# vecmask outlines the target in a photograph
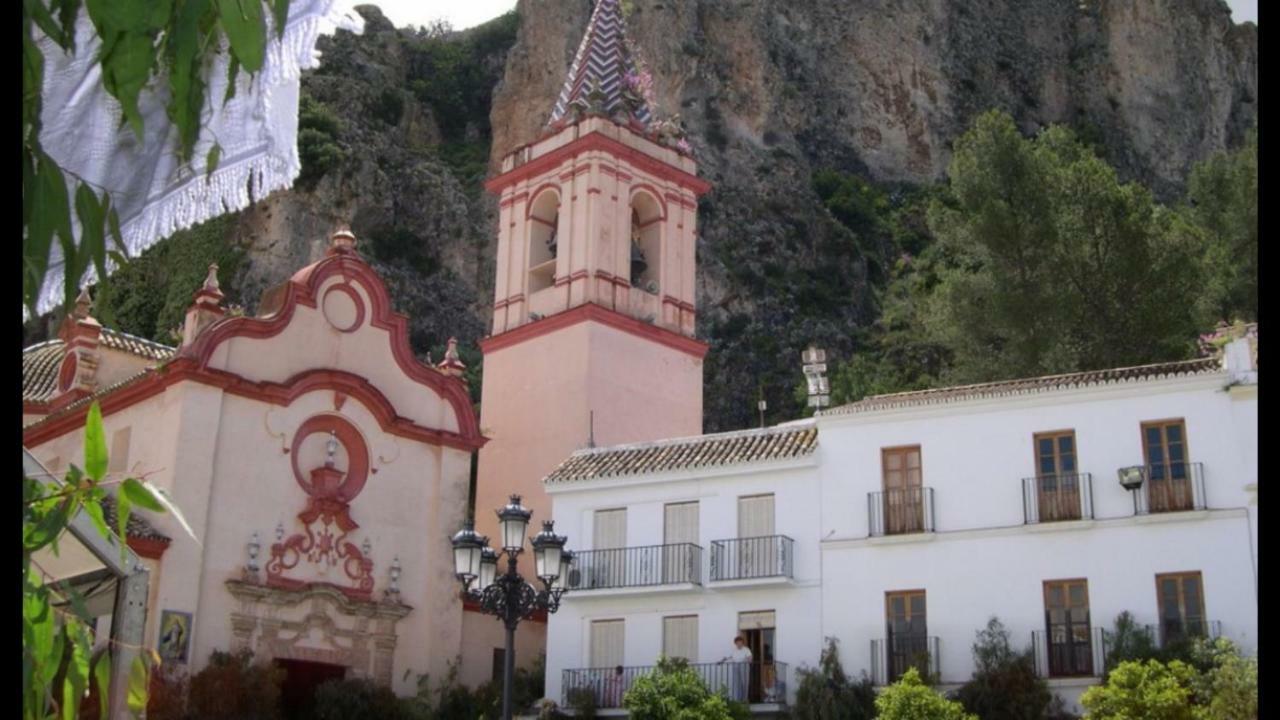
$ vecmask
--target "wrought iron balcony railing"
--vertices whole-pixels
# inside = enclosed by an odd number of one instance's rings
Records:
[[[1204,510],[1207,506],[1202,463],[1179,462],[1143,466],[1143,484],[1134,494],[1135,514],[1140,515],[1169,512]]]
[[[911,635],[898,635],[883,639],[872,639],[871,645],[872,682],[878,686],[887,685],[897,681],[909,668],[915,667],[923,679],[938,678],[940,674],[939,638],[933,636]]]
[[[698,663],[689,665],[711,691],[722,694],[731,699],[752,704],[785,704],[787,695],[787,663],[770,661],[745,663]],[[576,695],[589,692],[596,707],[604,709],[620,708],[624,697],[636,680],[653,672],[656,666],[619,666],[602,668],[567,669],[562,672],[562,706],[573,707]]]
[[[1103,675],[1106,650],[1103,628],[1082,624],[1052,624],[1045,630],[1033,631],[1033,646],[1036,671],[1039,676],[1048,678],[1069,677],[1090,677]]]
[[[1026,524],[1072,520],[1093,519],[1092,477],[1089,473],[1063,474],[1024,478],[1022,482],[1024,518]]]
[[[567,580],[567,589],[574,590],[639,587],[687,583],[702,584],[702,547],[691,543],[662,545],[583,551],[576,553],[574,565]]]
[[[931,532],[935,531],[934,518],[934,496],[933,489],[928,487],[914,487],[868,493],[869,532],[871,536]]]
[[[783,535],[768,536],[711,541],[710,580],[720,581],[780,577],[792,578],[793,569],[793,539]]]

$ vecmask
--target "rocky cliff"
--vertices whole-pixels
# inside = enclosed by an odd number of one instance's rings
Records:
[[[814,340],[842,359],[854,351],[857,332],[877,319],[876,292],[891,253],[902,250],[875,233],[858,233],[828,212],[815,189],[814,174],[825,168],[864,178],[895,205],[945,175],[950,144],[980,111],[998,107],[1011,113],[1028,133],[1054,122],[1072,125],[1128,177],[1144,182],[1165,198],[1177,197],[1190,164],[1240,142],[1257,117],[1257,27],[1233,25],[1222,0],[807,0],[629,0],[628,31],[653,71],[659,110],[679,115],[690,132],[702,173],[715,187],[700,203],[699,334],[712,343],[706,371],[706,430],[730,429],[755,423],[757,394],[764,393],[774,421],[796,416],[799,350]],[[455,333],[467,347],[485,334],[492,287],[495,205],[478,183],[503,153],[535,138],[546,121],[589,14],[591,0],[520,0],[515,14],[461,35],[397,30],[374,8],[365,7],[366,34],[325,40],[323,66],[306,77],[300,138],[305,174],[293,190],[275,194],[226,224],[225,234],[244,255],[223,287],[252,312],[259,292],[321,254],[331,226],[347,220],[391,282],[401,310],[414,317],[413,342],[422,354]],[[186,294],[180,290],[165,308],[120,319],[125,329],[162,339]],[[155,291],[122,286],[123,295]]]

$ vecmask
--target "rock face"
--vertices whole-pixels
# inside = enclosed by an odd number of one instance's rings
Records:
[[[1028,133],[1054,123],[1073,125],[1128,178],[1142,181],[1166,199],[1176,196],[1192,163],[1240,142],[1257,117],[1257,26],[1233,24],[1221,0],[1157,0],[1150,2],[1075,0],[832,0],[797,3],[778,0],[631,0],[627,30],[654,74],[659,113],[679,114],[692,136],[702,174],[715,185],[701,204],[699,251],[699,332],[713,344],[707,360],[705,408],[707,431],[742,427],[755,422],[755,400],[762,393],[781,420],[794,415],[800,349],[814,340],[845,360],[853,350],[853,331],[874,321],[876,310],[864,247],[840,254],[850,240],[819,202],[810,181],[818,168],[832,168],[888,184],[924,184],[945,178],[950,146],[977,114],[992,108],[1007,110]],[[590,0],[519,0],[521,27],[493,102],[491,161],[539,136],[590,12]],[[823,309],[814,313],[812,289],[824,290]]]

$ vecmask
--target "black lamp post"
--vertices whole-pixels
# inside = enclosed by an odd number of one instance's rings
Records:
[[[514,669],[514,632],[520,621],[529,618],[536,610],[557,611],[565,589],[564,585],[574,554],[564,548],[568,538],[554,534],[552,521],[544,521],[542,531],[529,540],[534,550],[536,574],[543,586],[540,591],[524,580],[517,571],[517,558],[524,548],[525,533],[533,511],[520,505],[520,495],[511,495],[509,504],[497,510],[502,548],[500,553],[488,547],[489,538],[478,535],[470,521],[452,538],[455,562],[455,574],[463,586],[463,593],[478,604],[482,612],[502,619],[506,630],[506,644],[504,662],[503,719],[508,720],[512,717],[511,697]],[[507,571],[497,575],[498,559],[503,552],[507,557]]]

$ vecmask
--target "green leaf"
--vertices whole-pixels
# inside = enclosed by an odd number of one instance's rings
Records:
[[[75,197],[76,212],[81,224],[81,234],[79,251],[80,257],[79,266],[86,267],[91,260],[96,270],[98,278],[103,281],[106,277],[106,245],[105,240],[103,208],[96,193],[82,181],[78,186]]]
[[[67,664],[64,678],[61,709],[63,720],[76,720],[80,704],[87,688],[89,675],[89,651],[85,628],[80,622],[68,621],[66,627],[68,632],[74,641],[70,658]]]
[[[273,13],[273,17],[278,37],[282,38],[287,24],[288,15],[290,0],[274,0]]]
[[[59,22],[65,33],[66,43],[63,47],[70,51],[74,52],[75,38],[75,23],[81,4],[80,0],[54,0],[53,5],[58,9]]]
[[[165,508],[154,493],[152,487],[135,478],[128,478],[122,483],[121,492],[127,496],[132,504],[154,512],[164,512]]]
[[[103,83],[108,92],[120,102],[126,119],[140,141],[143,136],[143,119],[137,107],[138,96],[148,80],[156,58],[153,45],[153,36],[144,32],[124,32],[115,35],[109,47],[105,36],[101,62],[103,69]]]
[[[91,405],[86,418],[84,447],[85,467],[88,474],[95,482],[99,482],[106,476],[109,465],[107,447],[101,412],[98,404],[95,400]]]
[[[71,219],[66,184],[61,170],[47,155],[37,152],[35,156],[36,166],[30,219],[24,244],[24,257],[35,274],[32,290],[37,296],[48,266],[50,247],[54,234],[71,241]]]
[[[146,708],[148,693],[148,679],[149,673],[143,655],[139,654],[134,659],[130,669],[130,673],[127,697],[127,705],[137,718]]]
[[[41,31],[61,47],[66,50],[68,41],[66,35],[61,28],[55,21],[43,0],[24,0],[24,13],[32,18]]]
[[[237,88],[236,79],[240,68],[240,64],[237,58],[233,56],[228,66],[227,77],[228,82],[226,90],[224,94],[223,102],[224,106],[228,102],[235,96]]]
[[[86,500],[83,506],[85,513],[89,516],[95,527],[104,539],[109,539],[112,537],[110,529],[106,523],[103,509],[100,501],[96,499]]]
[[[107,214],[111,235],[121,253],[127,258],[127,249],[123,241],[118,214],[115,208],[111,208]]]
[[[206,178],[210,177],[217,167],[221,155],[222,149],[219,144],[215,142],[208,152],[206,159]]]
[[[261,69],[265,54],[265,26],[262,14],[262,0],[218,0],[222,26],[228,37],[233,55],[248,72],[255,73]]]
[[[100,708],[99,718],[108,718],[109,692],[111,681],[111,655],[108,647],[103,647],[98,653],[93,664],[93,676],[98,689]]]

